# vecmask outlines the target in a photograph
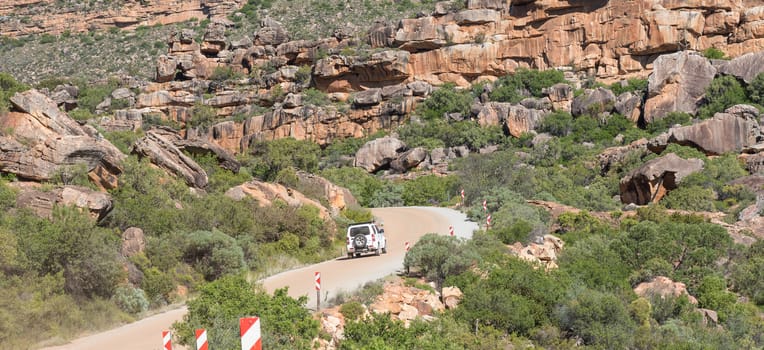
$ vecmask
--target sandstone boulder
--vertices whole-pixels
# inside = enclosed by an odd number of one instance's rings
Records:
[[[351,192],[346,188],[334,184],[328,180],[320,176],[301,171],[297,171],[297,175],[299,182],[303,188],[314,188],[319,189],[322,197],[327,199],[331,213],[334,216],[338,215],[345,208],[357,206],[358,202]]]
[[[610,169],[622,162],[630,155],[635,154],[641,158],[648,153],[647,145],[649,140],[643,138],[633,142],[628,145],[608,148],[604,150],[597,156],[600,166],[601,174],[606,175],[610,170]]]
[[[648,96],[645,106],[644,116],[645,122],[649,123],[656,119],[664,117],[668,112],[683,112],[694,114],[700,101],[705,94],[705,90],[716,74],[716,70],[707,59],[696,53],[687,51],[683,51],[658,57],[653,64],[654,69],[648,80]]]
[[[49,97],[62,109],[68,112],[76,108],[78,104],[77,99],[79,95],[79,88],[75,86],[68,84],[58,85],[51,93],[50,91]]]
[[[616,103],[616,97],[610,89],[600,87],[596,89],[587,90],[581,95],[573,100],[571,109],[571,113],[575,116],[590,115],[588,116],[596,117],[602,113],[608,112],[612,111]]]
[[[558,110],[571,112],[572,102],[574,98],[574,92],[573,87],[568,84],[559,83],[543,90],[543,93],[548,96],[552,104],[554,110],[557,111]]]
[[[228,41],[225,34],[226,30],[225,24],[215,21],[208,25],[203,37],[200,49],[203,53],[215,55],[226,49],[228,45]]]
[[[255,199],[260,206],[270,206],[275,200],[280,200],[293,207],[298,207],[304,205],[310,205],[319,209],[319,216],[329,224],[333,223],[329,210],[320,203],[307,197],[300,192],[276,183],[268,183],[255,180],[248,182],[230,189],[224,195],[235,200],[241,200],[247,197]]]
[[[427,158],[427,152],[425,148],[421,147],[417,147],[406,151],[401,154],[394,160],[390,163],[390,167],[394,170],[401,173],[405,173],[410,169],[417,167],[421,163]]]
[[[634,292],[639,296],[648,298],[653,297],[658,297],[662,298],[671,297],[678,297],[683,295],[687,296],[691,303],[697,304],[697,300],[687,292],[686,285],[681,282],[675,282],[668,278],[663,276],[657,276],[652,281],[641,283],[634,288]]]
[[[152,163],[172,174],[181,178],[189,185],[201,189],[207,186],[208,180],[207,175],[203,168],[197,164],[194,160],[183,153],[172,141],[167,139],[167,134],[163,134],[161,130],[153,129],[148,131],[144,137],[136,141],[131,152],[142,157],[148,157]]]
[[[143,252],[145,250],[146,242],[144,233],[142,229],[135,227],[130,227],[125,230],[122,234],[121,256],[126,257],[130,257]]]
[[[625,92],[620,95],[616,98],[615,105],[615,109],[618,113],[635,123],[637,123],[639,119],[640,115],[640,108],[642,104],[642,95],[634,92]]]
[[[461,301],[463,297],[462,291],[457,287],[444,287],[441,294],[443,302],[446,308],[451,309],[455,309]]]
[[[650,203],[657,202],[662,198],[670,191],[677,188],[682,179],[688,175],[702,170],[704,165],[702,160],[693,158],[689,159],[683,159],[673,153],[669,153],[662,157],[650,160],[638,168],[632,171],[620,180],[620,194],[622,203],[626,204],[633,203],[639,205],[645,205]]]
[[[121,163],[124,157],[122,153],[93,129],[81,126],[58,108],[56,103],[36,90],[31,90],[15,94],[11,99],[14,109],[21,112],[10,112],[0,117],[0,127],[13,130],[12,136],[0,136],[0,171],[15,174],[21,178],[42,181],[48,181],[65,170],[83,166],[88,173],[89,178],[98,186],[105,188],[115,188],[117,184],[117,176],[122,172]]]
[[[388,136],[367,142],[356,152],[355,159],[355,166],[360,167],[371,173],[373,173],[388,167],[393,160],[398,158],[399,154],[407,149],[405,143],[397,138]]]
[[[756,76],[764,71],[764,51],[760,51],[753,53],[749,53],[733,59],[729,62],[725,62],[719,69],[719,73],[727,75],[731,75],[746,82],[748,84],[750,84]]]
[[[530,109],[520,105],[513,105],[508,108],[508,113],[504,122],[504,126],[505,132],[515,137],[519,137],[523,134],[536,129],[540,125],[543,120],[543,117],[548,113],[542,110]]]
[[[290,40],[286,30],[280,22],[267,18],[261,22],[261,27],[255,34],[254,45],[266,45],[277,46]]]
[[[353,97],[353,104],[356,106],[363,107],[376,105],[380,103],[382,99],[381,93],[381,89],[373,88],[367,90],[356,93]]]
[[[764,140],[764,135],[758,122],[759,114],[758,110],[754,107],[746,105],[737,105],[727,109],[724,113],[718,113],[712,118],[694,125],[672,128],[667,132],[649,142],[648,148],[657,153],[662,152],[669,143],[692,146],[709,155],[717,155],[729,152],[740,152],[743,148],[752,146]]]
[[[532,263],[542,265],[546,270],[550,269],[557,268],[556,259],[561,252],[565,243],[561,239],[555,236],[547,234],[543,236],[541,243],[532,242],[525,246],[520,243],[519,242],[509,246],[510,250],[521,259]]]
[[[79,186],[58,186],[51,190],[43,191],[37,183],[12,182],[11,186],[19,190],[16,201],[18,207],[30,209],[40,217],[51,218],[54,207],[58,205],[73,206],[87,211],[93,219],[100,220],[106,216],[113,208],[113,203],[111,197],[108,193],[95,191]]]

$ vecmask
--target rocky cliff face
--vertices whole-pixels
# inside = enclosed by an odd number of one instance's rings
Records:
[[[194,18],[199,19],[223,17],[244,5],[246,0],[173,0],[165,1],[131,0],[115,2],[105,4],[94,2],[63,2],[55,0],[7,0],[0,2],[0,35],[13,37],[34,34],[60,34],[66,31],[74,33],[112,28],[133,29],[141,25],[146,26],[184,22]]]

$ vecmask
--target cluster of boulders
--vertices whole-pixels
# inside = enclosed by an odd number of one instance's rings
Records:
[[[546,234],[538,240],[540,242],[531,242],[526,245],[518,242],[508,246],[511,251],[520,259],[530,262],[536,266],[541,266],[548,270],[557,268],[557,257],[562,251],[564,243],[561,239],[551,234]]]
[[[455,309],[463,298],[463,294],[458,287],[444,287],[441,294],[404,284],[402,279],[387,280],[383,287],[383,291],[368,307],[364,306],[365,310],[361,317],[369,317],[371,313],[382,314],[389,314],[392,319],[403,321],[407,327],[412,320],[419,318],[426,320],[432,320],[435,313],[450,309]],[[345,316],[340,313],[341,306],[322,310],[319,316],[322,328],[327,334],[331,335],[331,340],[316,339],[319,349],[335,349],[337,344],[344,338],[344,326],[346,322]]]

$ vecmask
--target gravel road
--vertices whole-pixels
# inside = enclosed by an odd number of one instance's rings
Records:
[[[289,295],[294,297],[308,295],[307,308],[316,309],[316,297],[313,278],[316,271],[321,272],[322,287],[321,298],[323,303],[341,292],[350,292],[370,281],[376,280],[397,272],[401,269],[404,255],[404,244],[407,240],[412,246],[423,234],[433,232],[445,235],[449,234],[449,226],[453,226],[456,237],[469,238],[474,230],[478,229],[477,224],[468,221],[465,215],[453,209],[429,207],[401,207],[372,209],[377,221],[383,223],[388,242],[388,253],[380,256],[373,255],[350,259],[343,257],[274,275],[262,281],[265,288],[270,292],[283,287],[289,287]],[[169,328],[173,322],[180,321],[187,310],[183,307],[152,316],[108,331],[77,339],[66,345],[44,348],[44,350],[162,350],[161,331]],[[185,350],[186,348],[174,345],[174,350]]]

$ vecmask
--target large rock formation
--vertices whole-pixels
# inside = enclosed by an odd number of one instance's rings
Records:
[[[148,131],[144,137],[136,141],[133,147],[132,152],[142,157],[148,157],[151,162],[156,165],[172,174],[181,178],[189,185],[198,188],[202,188],[206,187],[208,180],[207,175],[203,168],[196,163],[193,159],[183,153],[172,141],[174,134],[165,132],[160,129],[153,129]]]
[[[225,195],[235,200],[241,200],[246,197],[254,198],[260,206],[270,206],[276,200],[281,200],[294,207],[305,205],[310,205],[319,209],[319,214],[321,218],[330,223],[332,222],[330,210],[325,207],[319,202],[307,197],[298,191],[284,186],[280,184],[263,182],[254,180],[232,188],[226,191]]]
[[[46,218],[52,218],[53,208],[58,205],[71,206],[79,208],[88,212],[91,218],[99,220],[105,217],[113,209],[113,203],[110,195],[106,193],[96,191],[80,186],[57,186],[50,190],[41,190],[39,183],[11,182],[10,186],[19,190],[16,201],[18,207],[30,209],[39,216]]]
[[[683,178],[688,175],[703,169],[703,161],[695,158],[685,160],[672,152],[661,157],[646,162],[638,168],[632,171],[620,180],[620,194],[622,203],[626,204],[633,203],[639,205],[645,205],[653,202],[657,202],[662,198],[670,191],[676,188]]]
[[[86,126],[81,126],[58,108],[55,102],[36,90],[30,90],[25,92],[15,94],[11,99],[14,111],[0,116],[0,127],[10,133],[0,136],[0,171],[15,174],[20,178],[41,181],[48,181],[64,173],[70,172],[81,166],[96,185],[105,188],[115,188],[117,184],[117,176],[122,172],[121,163],[124,155],[114,146],[94,129]]]
[[[373,140],[368,142],[357,151],[355,157],[355,166],[360,167],[372,173],[389,167],[391,162],[398,157],[400,153],[404,152],[407,148],[406,144],[398,139],[393,137],[384,137],[379,139]]]
[[[759,112],[755,107],[744,105],[737,105],[729,108],[722,113],[717,113],[713,118],[694,125],[672,128],[667,132],[651,140],[648,145],[649,149],[657,153],[662,152],[670,142],[682,145],[694,147],[709,155],[718,155],[730,152],[739,152],[743,149],[753,146],[760,142],[764,141],[764,135],[759,124]]]
[[[707,59],[696,53],[685,51],[660,56],[654,63],[654,69],[648,80],[648,98],[645,104],[644,118],[647,123],[660,118],[671,112],[684,112],[694,114],[705,92],[706,87],[710,84],[716,74],[716,70]]]
[[[162,25],[185,22],[192,19],[223,18],[245,4],[246,0],[209,0],[205,1],[191,0],[161,1],[122,1],[119,8],[98,3],[92,3],[88,6],[81,6],[82,4],[43,0],[7,0],[0,2],[0,16],[9,15],[0,22],[0,35],[13,37],[34,34],[60,34],[66,31],[76,33],[113,28],[134,29],[140,26]]]
[[[756,76],[764,71],[764,51],[759,51],[761,52],[749,53],[736,58],[728,62],[723,63],[719,68],[719,72],[726,75],[731,75],[748,83],[751,83]]]

